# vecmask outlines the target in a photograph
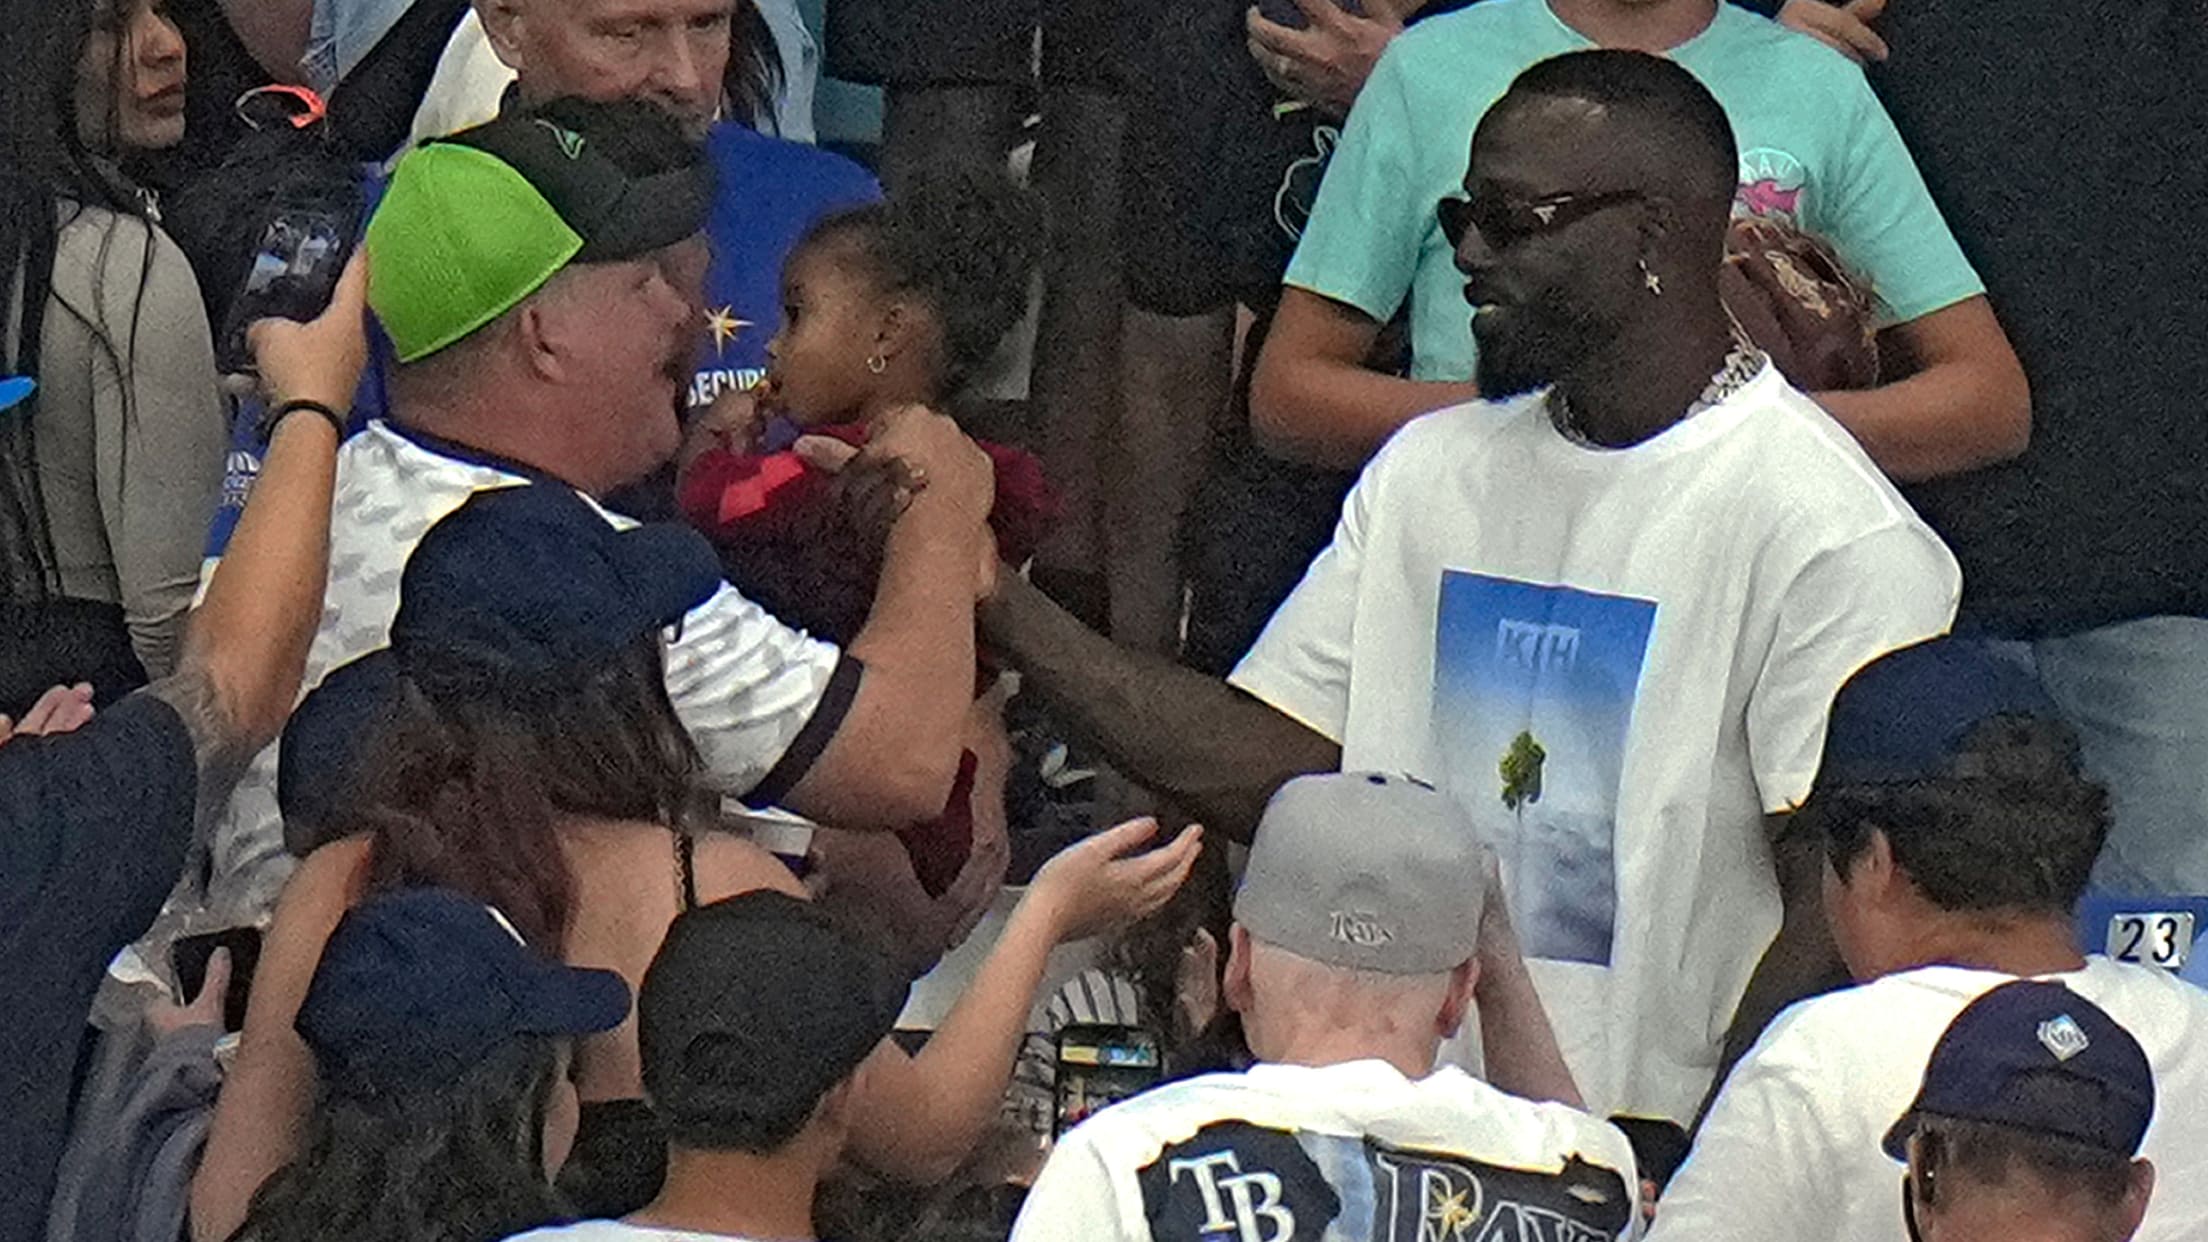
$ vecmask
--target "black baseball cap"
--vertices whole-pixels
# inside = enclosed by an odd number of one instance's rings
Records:
[[[816,904],[762,889],[686,912],[674,922],[639,991],[639,1038],[645,1094],[675,1128],[750,1118],[784,1118],[808,1113],[828,1092],[851,1075],[893,1029],[907,997],[908,981],[884,956]]]
[[[279,764],[279,798],[286,818],[318,824],[334,800],[349,796],[353,762],[407,680],[434,702],[498,701],[525,711],[568,692],[578,680],[616,660],[643,636],[671,626],[722,586],[721,566],[706,538],[687,526],[660,523],[619,530],[573,488],[550,480],[479,492],[428,531],[405,564],[389,646],[336,669],[302,701],[285,730]]]
[[[2059,983],[2026,980],[2005,984],[1983,994],[1951,1023],[1932,1052],[1917,1098],[1884,1137],[1884,1149],[1894,1160],[1907,1160],[1907,1140],[1927,1115],[1992,1124],[2060,1139],[2125,1159],[2136,1156],[2154,1114],[2155,1092],[2150,1062],[2134,1037],[2101,1008]]]
[[[1835,697],[1814,790],[1952,776],[1952,759],[1972,728],[1997,716],[2019,715],[2060,722],[2060,713],[2031,672],[1992,653],[1981,640],[1943,636],[1897,650],[1868,663],[1847,680]]]
[[[712,172],[701,147],[684,135],[680,122],[654,105],[636,101],[596,102],[564,98],[533,107],[514,106],[489,123],[423,145],[402,158],[366,232],[370,263],[370,302],[403,363],[417,361],[465,337],[518,304],[568,264],[615,261],[641,256],[689,238],[703,229],[713,194]]]
[[[617,973],[566,966],[532,950],[498,911],[452,890],[418,887],[372,898],[345,914],[330,937],[294,1024],[313,1052],[325,1087],[347,1098],[374,1099],[448,1088],[509,1040],[523,1036],[577,1036],[611,1030],[627,1018],[629,989]]]

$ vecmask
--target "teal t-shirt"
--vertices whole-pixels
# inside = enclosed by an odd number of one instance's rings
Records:
[[[1476,124],[1518,74],[1538,61],[1595,45],[1555,15],[1544,0],[1486,0],[1460,12],[1425,20],[1394,40],[1359,95],[1284,283],[1346,303],[1384,322],[1410,297],[1413,379],[1464,380],[1474,375],[1475,348],[1452,250],[1440,233],[1434,207],[1444,195],[1460,194]],[[1847,264],[1872,282],[1884,323],[1903,323],[1982,293],[1984,288],[1942,219],[1906,147],[1858,68],[1821,43],[1725,3],[1709,27],[1669,54],[1711,89],[1731,120],[1741,155],[1737,212],[1784,216],[1833,244]]]

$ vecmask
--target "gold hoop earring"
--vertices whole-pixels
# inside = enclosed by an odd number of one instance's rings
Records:
[[[871,374],[879,376],[886,371],[887,361],[883,355],[878,353],[869,356],[866,362],[866,368]]]

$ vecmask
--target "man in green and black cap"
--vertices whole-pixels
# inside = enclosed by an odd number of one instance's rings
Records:
[[[327,604],[304,680],[310,690],[329,670],[387,642],[404,564],[423,532],[477,491],[532,483],[572,487],[594,499],[653,470],[674,452],[706,250],[698,231],[712,191],[703,158],[676,121],[649,105],[558,100],[418,149],[402,160],[368,231],[372,304],[396,348],[390,420],[374,422],[346,445],[341,458]],[[899,456],[927,480],[893,530],[873,619],[845,651],[794,632],[725,586],[670,632],[664,660],[669,698],[697,744],[712,785],[757,804],[778,803],[840,827],[897,827],[939,815],[953,782],[973,671],[973,609],[993,559],[984,522],[993,495],[989,460],[945,418],[916,409],[887,426],[868,452]],[[216,829],[214,871],[231,904],[265,907],[287,870],[276,798],[276,749],[258,755]]]

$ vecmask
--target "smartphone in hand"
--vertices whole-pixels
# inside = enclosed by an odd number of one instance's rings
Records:
[[[208,968],[214,951],[218,948],[229,950],[231,974],[223,1003],[223,1025],[226,1032],[242,1031],[253,976],[256,970],[263,932],[258,927],[236,927],[177,939],[171,946],[170,959],[178,984],[178,1002],[185,1005],[197,997],[205,985]]]

